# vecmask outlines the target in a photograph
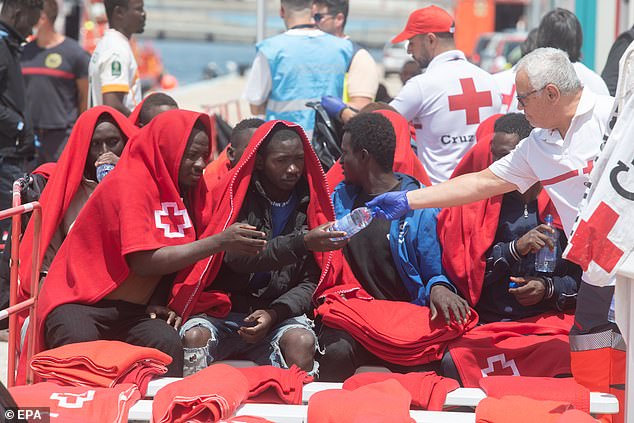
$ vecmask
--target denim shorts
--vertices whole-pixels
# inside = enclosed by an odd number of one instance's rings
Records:
[[[250,360],[259,365],[271,365],[282,368],[288,368],[280,348],[280,340],[287,330],[295,328],[301,328],[307,330],[314,336],[315,350],[318,351],[318,342],[313,328],[315,324],[305,314],[303,315],[289,318],[277,324],[266,336],[262,341],[252,344],[245,342],[238,333],[238,329],[244,325],[244,318],[250,314],[230,312],[225,318],[216,318],[202,314],[191,317],[180,329],[181,339],[188,330],[198,326],[206,328],[212,333],[207,346],[207,364],[217,361],[229,359],[237,359]],[[309,374],[317,374],[318,364],[315,360],[313,369]]]

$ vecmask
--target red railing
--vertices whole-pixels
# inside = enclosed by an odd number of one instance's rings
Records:
[[[40,202],[33,202],[21,205],[21,191],[27,185],[27,181],[23,178],[16,181],[13,186],[13,207],[9,209],[0,211],[0,220],[12,217],[10,276],[10,306],[6,309],[0,311],[0,320],[9,318],[8,362],[7,371],[7,383],[8,387],[14,386],[16,378],[16,358],[20,336],[20,331],[17,325],[17,313],[30,308],[29,319],[29,325],[31,329],[27,331],[28,337],[27,364],[34,353],[36,321],[35,308],[37,300],[39,285],[40,263],[40,256],[39,251],[40,245],[42,212]],[[18,289],[18,278],[21,226],[21,214],[33,212],[32,218],[34,226],[32,256],[31,281],[31,298],[16,304]],[[32,383],[33,379],[32,370],[27,366],[26,373],[27,383]],[[24,284],[28,281],[20,281]]]

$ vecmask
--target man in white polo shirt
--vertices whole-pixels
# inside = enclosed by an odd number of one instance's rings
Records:
[[[452,17],[444,10],[434,5],[414,11],[410,16],[404,30],[392,40],[392,44],[409,40],[408,51],[426,72],[409,80],[390,104],[401,114],[415,126],[419,157],[433,184],[447,180],[462,157],[475,143],[475,133],[479,123],[500,110],[501,96],[491,75],[467,61],[463,52],[456,49],[454,39],[454,22]]]
[[[566,234],[570,234],[582,200],[594,158],[599,152],[602,137],[606,131],[613,102],[613,97],[598,95],[583,87],[565,52],[551,48],[539,48],[521,59],[517,66],[516,84],[519,106],[535,129],[511,153],[480,172],[463,175],[436,186],[408,192],[392,192],[376,198],[367,205],[374,208],[378,215],[390,219],[397,218],[412,208],[447,207],[470,203],[515,190],[524,192],[539,181],[552,200],[560,217]],[[625,378],[624,357],[624,344],[616,326],[608,318],[614,286],[596,287],[583,282],[578,293],[575,320],[570,336],[572,369],[576,380],[593,391],[610,392],[622,398]]]
[[[103,105],[111,106],[127,116],[142,99],[141,84],[139,77],[137,63],[130,45],[130,39],[133,34],[143,32],[146,18],[143,0],[105,0],[104,3],[110,27],[105,33],[92,55],[89,66],[89,90],[88,107]]]

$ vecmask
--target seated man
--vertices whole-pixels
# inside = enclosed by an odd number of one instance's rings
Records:
[[[116,340],[159,349],[172,357],[167,376],[182,376],[183,352],[180,338],[174,328],[179,323],[165,306],[156,295],[157,286],[182,270],[188,272],[193,263],[224,250],[242,251],[247,254],[257,254],[265,246],[264,234],[245,224],[233,225],[221,233],[198,239],[197,232],[201,227],[199,208],[202,204],[201,176],[210,151],[209,120],[207,115],[186,111],[175,110],[163,113],[137,134],[113,171],[105,178],[86,204],[57,254],[42,287],[37,305],[36,351],[73,343],[103,339]],[[26,365],[22,354],[21,369]]]
[[[231,133],[229,145],[226,148],[217,158],[209,163],[206,168],[204,174],[204,178],[209,190],[237,164],[249,143],[256,129],[265,123],[262,119],[254,118],[249,118],[241,121],[234,127]]]
[[[454,287],[444,274],[441,264],[441,254],[436,232],[436,221],[437,209],[425,209],[410,213],[399,221],[390,222],[378,219],[373,220],[365,229],[353,237],[343,251],[345,258],[356,278],[364,290],[376,299],[408,302],[430,307],[433,318],[441,318],[449,325],[452,319],[460,322],[466,320],[470,311],[465,300],[458,296]],[[357,115],[346,124],[342,144],[342,154],[340,161],[346,180],[337,186],[332,196],[337,218],[341,217],[378,195],[387,191],[416,189],[421,186],[415,179],[407,175],[393,172],[396,137],[392,124],[385,116],[375,113]],[[411,368],[397,367],[381,360],[365,348],[347,332],[323,326],[319,338],[324,353],[320,360],[320,381],[341,381],[352,375],[357,367],[368,364],[384,365],[396,371],[415,370]]]
[[[443,249],[443,263],[453,282],[475,306],[482,322],[517,320],[551,311],[561,311],[574,308],[578,287],[581,280],[581,267],[561,258],[566,245],[566,235],[558,228],[557,264],[553,273],[538,273],[535,269],[535,253],[544,246],[550,246],[549,228],[543,223],[547,214],[557,216],[553,206],[541,185],[537,183],[523,194],[516,191],[475,203],[443,210],[439,216],[440,238]],[[507,155],[520,141],[528,136],[532,129],[524,114],[512,113],[498,118],[494,125],[494,135],[490,142],[486,139],[471,150],[458,167],[455,175],[478,170],[473,168],[473,163],[480,163],[485,166]],[[462,231],[477,227],[477,237],[469,236],[465,237]],[[517,288],[509,287],[509,282],[516,282]]]
[[[128,118],[134,125],[140,128],[146,125],[155,117],[161,113],[170,110],[177,109],[179,108],[177,102],[170,96],[164,93],[158,92],[149,95],[140,103],[136,106]]]
[[[210,289],[228,293],[231,300],[231,312],[225,317],[214,317],[204,314],[195,316],[186,322],[181,331],[186,354],[184,374],[194,373],[214,361],[233,358],[251,360],[261,365],[272,365],[285,368],[294,364],[313,374],[318,369],[314,360],[317,343],[312,321],[306,316],[312,311],[312,295],[322,274],[313,254],[340,248],[346,241],[331,241],[329,237],[344,236],[343,232],[326,232],[326,223],[307,231],[316,210],[331,209],[325,187],[324,177],[314,152],[300,127],[279,121],[267,123],[256,132],[240,168],[236,168],[232,181],[224,180],[227,184],[235,184],[228,192],[233,193],[240,190],[235,186],[248,182],[248,187],[243,199],[222,199],[236,203],[231,207],[239,211],[237,221],[244,222],[267,234],[267,246],[260,255],[252,257],[239,253],[226,253]],[[224,190],[225,186],[216,186],[217,191]],[[223,197],[214,191],[212,197]]]
[[[66,146],[39,200],[43,210],[40,249],[41,271],[40,277],[45,276],[56,254],[82,209],[98,185],[95,169],[102,164],[116,165],[129,138],[136,134],[137,128],[130,124],[126,117],[114,109],[107,106],[97,106],[82,113],[74,126]],[[33,239],[33,223],[29,222],[21,243],[20,289],[22,294],[27,295],[30,288],[31,266],[31,255]]]

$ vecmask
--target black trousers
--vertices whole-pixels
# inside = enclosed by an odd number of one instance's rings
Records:
[[[323,354],[318,354],[317,360],[320,364],[319,371],[319,381],[326,382],[342,382],[349,377],[353,375],[358,367],[366,365],[384,366],[393,372],[400,373],[431,371],[439,372],[440,362],[433,362],[428,364],[415,366],[405,366],[393,364],[381,359],[370,352],[366,349],[347,332],[342,330],[330,328],[322,325],[318,338],[320,346],[323,350]]]
[[[74,343],[101,340],[117,340],[139,346],[155,348],[171,356],[173,360],[165,376],[182,377],[184,357],[182,344],[178,332],[164,321],[159,319],[150,319],[145,310],[146,306],[120,301],[103,300],[93,305],[73,304],[61,305],[52,311],[45,320],[45,338],[48,349]]]
[[[35,133],[38,138],[38,143],[36,143],[36,148],[37,166],[49,162],[56,162],[59,158],[68,140],[72,128],[60,128],[58,129],[35,129]]]

